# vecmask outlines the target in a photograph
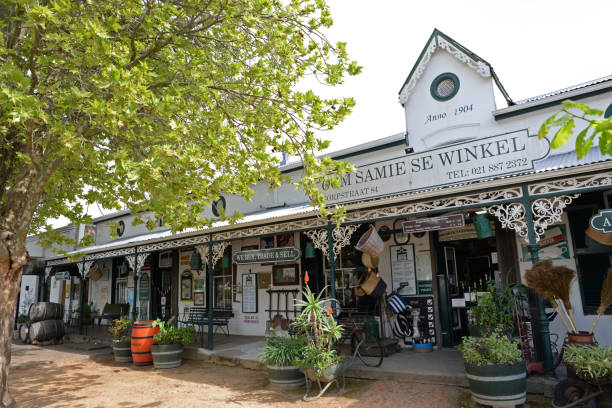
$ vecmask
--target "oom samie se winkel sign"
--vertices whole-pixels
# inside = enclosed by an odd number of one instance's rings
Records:
[[[535,162],[546,157],[549,152],[549,143],[547,139],[538,139],[535,135],[531,137],[526,129],[514,132],[477,139],[470,142],[459,143],[374,163],[357,166],[356,171],[345,176],[339,188],[335,189],[327,185],[321,186],[328,204],[340,203],[375,198],[383,196],[492,178],[534,170]]]

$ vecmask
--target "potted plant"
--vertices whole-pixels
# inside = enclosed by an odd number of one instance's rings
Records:
[[[268,371],[270,383],[285,387],[294,387],[303,385],[305,380],[304,375],[293,363],[296,359],[300,358],[305,342],[304,336],[287,337],[283,336],[271,336],[266,339],[266,343],[259,355],[260,363],[266,366]]]
[[[113,335],[113,350],[115,361],[120,362],[132,362],[131,346],[130,330],[134,320],[126,319],[122,317],[122,318],[114,320],[108,331]]]
[[[471,309],[471,315],[475,324],[469,328],[471,336],[479,336],[483,334],[487,335],[496,330],[500,330],[504,333],[510,335],[514,326],[514,304],[511,286],[507,284],[502,287],[497,286],[494,280],[487,281],[487,291],[481,294],[477,298],[477,304]]]
[[[492,333],[479,338],[471,337],[463,337],[463,344],[458,347],[463,356],[465,368],[472,395],[473,400],[481,404],[496,406],[513,406],[523,404],[526,399],[526,367],[519,346],[518,340],[513,341],[496,329]]]
[[[192,343],[196,337],[196,332],[194,326],[177,327],[172,325],[174,316],[167,321],[164,321],[159,318],[152,323],[152,327],[159,327],[159,332],[154,335],[154,344],[151,345],[151,351],[153,362],[155,368],[172,368],[179,367],[182,362],[183,345]]]
[[[563,356],[563,361],[567,367],[568,371],[568,378],[564,379],[557,383],[554,389],[554,406],[566,406],[578,404],[577,400],[582,400],[581,406],[597,406],[596,399],[599,395],[603,394],[605,390],[602,386],[606,384],[612,384],[612,349],[606,348],[595,345],[568,344],[565,348]],[[598,385],[598,388],[594,388],[593,385]],[[573,376],[569,375],[571,370]]]
[[[333,346],[342,336],[343,327],[338,324],[333,316],[332,307],[326,307],[332,299],[323,298],[325,288],[318,296],[313,294],[307,285],[303,294],[305,300],[296,300],[302,309],[296,320],[292,325],[300,335],[305,337],[305,345],[302,349],[301,354],[294,362],[295,366],[301,368],[309,380],[328,382],[335,379],[341,368],[341,358]]]

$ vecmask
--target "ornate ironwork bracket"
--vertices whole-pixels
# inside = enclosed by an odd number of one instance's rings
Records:
[[[537,243],[545,233],[549,226],[561,222],[564,209],[571,204],[574,199],[578,198],[581,194],[573,194],[534,199],[531,203],[531,209],[533,216],[535,237]],[[486,209],[490,214],[498,218],[503,228],[513,230],[522,238],[527,238],[528,234],[528,228],[526,218],[525,207],[523,203],[510,203],[494,205]]]
[[[146,259],[150,254],[148,253],[139,253],[136,255],[131,255],[125,256],[125,258],[129,265],[132,270],[135,271],[136,275],[140,277],[140,272],[143,266]]]
[[[225,250],[230,243],[229,241],[222,241],[213,243],[213,255],[212,253],[213,267],[214,267],[218,261],[222,258]],[[209,245],[196,245],[195,248],[200,255],[202,259],[203,264],[206,265],[208,264],[209,249]]]
[[[334,241],[333,248],[335,255],[339,254],[341,249],[349,244],[353,233],[359,228],[360,224],[352,224],[334,228],[332,233]],[[329,248],[327,230],[325,229],[318,229],[316,230],[309,230],[304,232],[313,242],[315,248],[320,249],[327,258],[329,252]]]
[[[91,266],[94,262],[95,261],[86,261],[84,262],[80,261],[76,263],[81,277],[85,277],[89,271]]]

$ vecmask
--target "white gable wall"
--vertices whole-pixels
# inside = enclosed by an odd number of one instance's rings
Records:
[[[491,77],[485,78],[464,63],[460,61],[443,49],[438,49],[431,58],[404,106],[406,123],[410,145],[417,152],[445,144],[475,139],[481,136],[491,136],[489,130],[495,126],[492,113],[495,109],[495,101]],[[458,93],[448,101],[438,101],[431,95],[430,86],[438,75],[448,72],[454,74],[458,77],[460,84]]]

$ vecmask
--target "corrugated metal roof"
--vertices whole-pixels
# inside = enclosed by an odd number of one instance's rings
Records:
[[[612,156],[606,156],[602,155],[601,151],[597,146],[590,151],[582,159],[578,160],[576,152],[574,151],[556,155],[551,155],[544,159],[535,163],[535,172],[542,172],[590,164],[607,161],[612,161]]]
[[[538,101],[580,89],[605,82],[612,81],[612,74],[607,76],[582,83],[558,90],[544,94],[532,97],[519,101],[515,101],[515,105],[519,105],[531,102]]]
[[[174,234],[169,230],[145,234],[103,244],[86,247],[77,251],[69,252],[68,255],[83,253],[91,254],[109,250],[132,246],[136,243],[143,245],[150,241],[157,241],[172,237],[172,239],[178,238],[184,235],[192,235],[199,232],[211,232],[217,229],[230,225],[227,221],[213,223],[212,228],[196,229],[187,229],[180,233]],[[255,223],[259,221],[271,221],[285,217],[317,211],[317,209],[308,204],[302,204],[293,206],[273,208],[249,214],[233,225],[237,225]]]

